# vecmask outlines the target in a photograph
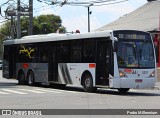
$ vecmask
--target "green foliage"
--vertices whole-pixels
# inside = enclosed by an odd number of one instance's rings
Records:
[[[33,35],[40,34],[56,33],[57,31],[57,30],[61,33],[66,32],[66,31],[65,27],[62,26],[62,21],[60,17],[55,15],[39,15],[41,16],[34,17],[33,20]],[[3,40],[9,37],[11,33],[10,31],[11,31],[10,29],[11,23],[12,22],[8,21],[7,22],[2,25],[1,24],[0,31],[0,59],[1,57],[1,51],[2,49],[1,50]],[[21,20],[21,25],[22,37],[25,36],[29,35],[28,34],[29,18],[27,17],[22,17]],[[17,37],[16,30],[14,36],[15,38]],[[15,22],[17,22],[16,20]],[[16,27],[14,28],[16,29]]]
[[[41,16],[34,17],[33,20],[33,35],[40,34],[56,33],[57,29],[61,33],[66,31],[65,27],[62,26],[62,21],[60,17],[55,15],[39,15]],[[0,31],[0,41],[5,40],[3,39],[7,37],[10,36],[10,28],[11,24],[9,20],[8,22],[5,23],[1,26]],[[29,35],[28,34],[29,18],[27,17],[22,17],[21,20],[21,25],[22,37],[25,36]],[[17,37],[16,30],[15,32],[15,38]]]
[[[60,32],[65,32],[65,28],[61,25],[62,22],[59,16],[51,15],[41,15],[37,17],[34,17],[33,24],[33,32],[34,36],[36,34],[42,34],[55,33],[59,28]],[[28,21],[28,18],[24,17],[21,21],[22,27],[22,31],[26,31],[26,30],[28,26],[29,25],[27,21]],[[27,32],[23,34],[23,36],[28,34],[27,33]]]

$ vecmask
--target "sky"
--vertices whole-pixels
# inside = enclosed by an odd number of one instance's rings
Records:
[[[37,0],[33,0],[33,14],[34,16],[38,16],[42,14],[52,14],[60,16],[62,21],[62,25],[66,28],[68,32],[77,31],[75,30],[80,30],[80,32],[88,32],[88,10],[86,6],[79,6],[63,5],[62,7],[58,5],[47,5],[46,3],[42,2],[38,2]],[[147,0],[129,0],[127,1],[115,4],[106,5],[102,6],[90,6],[90,11],[92,11],[92,13],[90,15],[90,27],[91,31],[93,31],[103,26],[116,20],[124,15],[125,15],[133,11],[138,8],[147,3]],[[4,5],[2,8],[2,15],[4,15],[4,8],[5,10],[8,5]],[[68,0],[68,2],[75,1],[80,1],[78,2],[84,1],[82,2],[87,1],[87,0],[72,0]],[[1,5],[7,1],[9,0],[0,0],[0,5]],[[28,1],[30,0],[22,0],[20,1],[28,5]],[[0,22],[4,21],[3,17],[0,16]],[[15,3],[16,5],[17,0],[12,0],[11,1],[13,5],[14,3],[13,1],[15,1]],[[62,1],[64,0],[60,0],[58,1]],[[88,0],[88,1],[90,1],[92,0]],[[121,1],[123,0],[118,0]],[[44,0],[40,0],[42,1]]]

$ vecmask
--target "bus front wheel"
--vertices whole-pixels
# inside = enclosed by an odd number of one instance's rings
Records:
[[[117,90],[121,93],[125,93],[128,92],[130,88],[120,88]]]
[[[29,71],[27,77],[27,83],[29,86],[33,86],[34,84],[34,75],[32,71]]]
[[[90,74],[86,74],[83,78],[83,87],[86,92],[93,92],[97,90],[95,89],[97,88],[93,87],[93,80],[91,75]]]

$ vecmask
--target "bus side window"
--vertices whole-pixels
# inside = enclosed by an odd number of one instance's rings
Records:
[[[70,43],[69,42],[65,42],[64,40],[64,42],[60,44],[59,53],[59,62],[62,63],[69,63],[70,61],[70,57],[69,59],[70,55]]]
[[[85,41],[84,42],[84,49],[83,56],[83,60],[85,63],[90,62],[88,63],[92,62],[95,62],[95,49],[96,45],[95,47],[95,41],[93,40],[87,40]]]
[[[47,63],[48,61],[48,47],[46,47],[40,46],[39,49],[40,53],[39,51],[40,57],[39,61],[42,63]]]
[[[76,41],[71,41],[71,61],[74,62],[81,62],[81,56],[82,58],[81,53],[82,48],[81,44],[82,46],[82,41],[80,40]]]

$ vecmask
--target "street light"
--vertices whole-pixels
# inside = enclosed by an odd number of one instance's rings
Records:
[[[87,6],[88,10],[88,32],[90,32],[90,14],[92,13],[89,8],[91,6],[93,6],[93,4],[89,4],[91,5]]]

